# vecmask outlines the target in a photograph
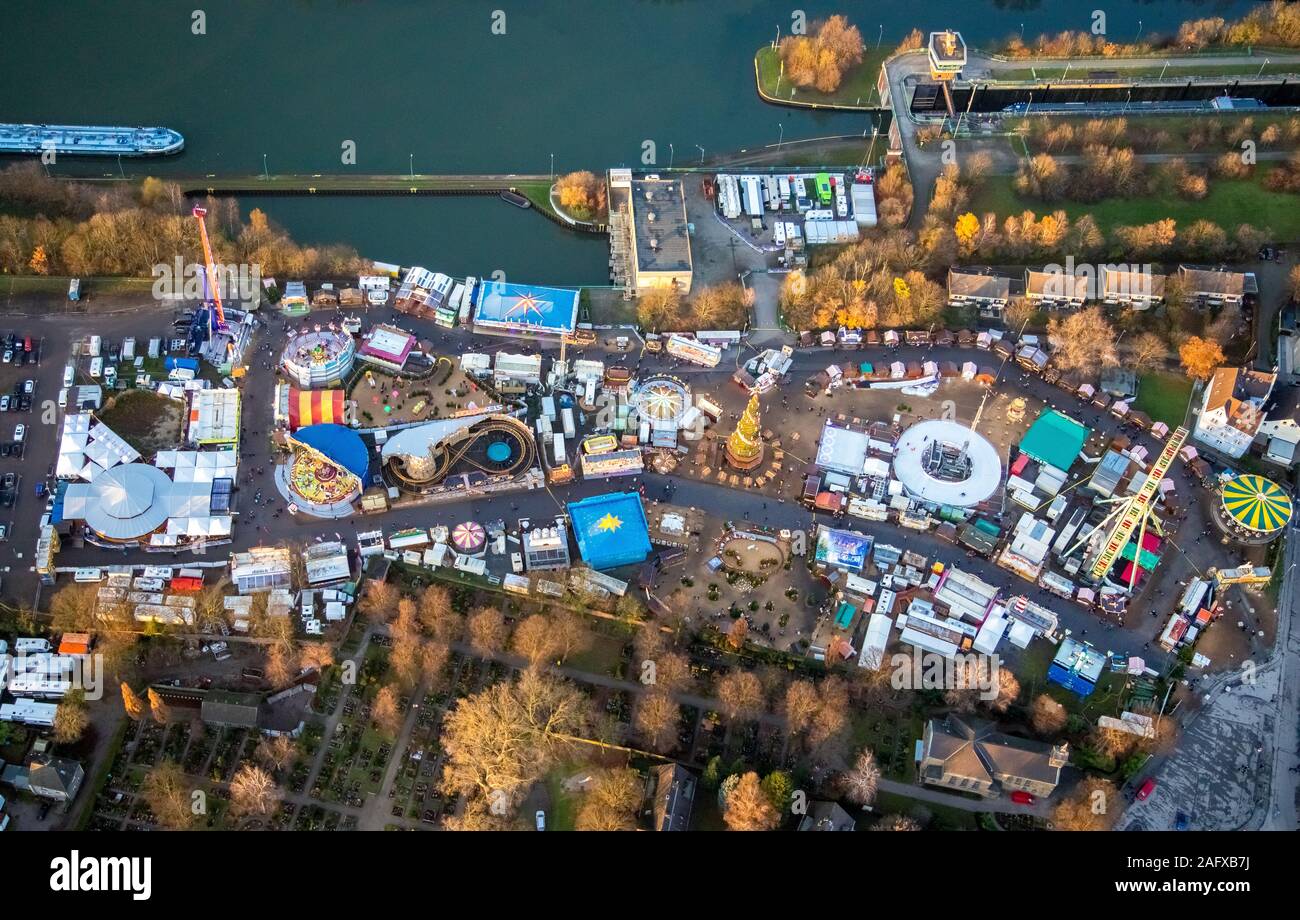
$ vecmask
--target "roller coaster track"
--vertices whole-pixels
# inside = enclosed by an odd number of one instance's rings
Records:
[[[489,475],[517,475],[533,465],[535,460],[535,447],[530,430],[519,421],[505,417],[492,417],[480,422],[437,451],[433,458],[434,467],[430,475],[417,480],[403,472],[404,464],[389,464],[393,473],[406,484],[417,487],[439,484],[462,462]],[[519,447],[519,456],[507,468],[484,465],[468,453],[486,439],[494,439],[493,435],[502,436]]]

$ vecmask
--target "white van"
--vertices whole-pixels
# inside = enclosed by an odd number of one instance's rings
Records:
[[[60,390],[58,396],[58,408],[66,408],[69,396],[69,387],[65,387]]]
[[[98,379],[102,376],[103,362],[102,357],[94,357],[91,362],[89,373],[91,378]]]
[[[135,359],[135,350],[136,340],[132,337],[128,337],[123,340],[121,355],[122,361],[130,361]]]
[[[73,383],[75,379],[75,368],[73,364],[67,364],[63,374],[63,387],[70,387]]]
[[[90,337],[89,348],[89,354],[93,357],[97,357],[101,355],[102,338],[96,334]]]

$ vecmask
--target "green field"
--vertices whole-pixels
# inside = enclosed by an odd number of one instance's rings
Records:
[[[832,106],[850,108],[875,108],[880,106],[876,86],[882,63],[892,52],[891,48],[868,48],[864,53],[862,63],[847,72],[839,89],[832,93],[821,93],[813,89],[796,88],[788,80],[781,78],[781,65],[779,52],[767,44],[755,54],[755,67],[759,90],[765,96],[789,104],[813,106]]]
[[[1013,187],[1014,176],[991,176],[972,194],[969,210],[978,215],[993,211],[1002,218],[1029,210],[1041,215],[1062,209],[1072,221],[1083,214],[1092,214],[1104,234],[1119,226],[1144,224],[1171,217],[1182,228],[1199,219],[1207,219],[1219,225],[1231,235],[1240,224],[1248,223],[1259,229],[1269,229],[1277,241],[1300,239],[1300,196],[1268,191],[1258,175],[1250,179],[1232,180],[1211,179],[1209,194],[1199,202],[1168,196],[1150,196],[1130,199],[1114,198],[1089,203],[1068,201],[1046,202],[1020,196]]]
[[[1172,428],[1182,425],[1192,393],[1192,381],[1178,374],[1155,371],[1139,375],[1138,394],[1132,405],[1133,409],[1144,412],[1155,421],[1163,421]]]

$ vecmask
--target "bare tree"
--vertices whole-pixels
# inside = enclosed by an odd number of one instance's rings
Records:
[[[572,684],[529,669],[514,682],[501,682],[459,701],[445,718],[442,740],[446,756],[444,787],[451,793],[477,794],[500,806],[513,806],[519,796],[550,767],[558,753],[586,724],[587,700]]]
[[[326,642],[310,642],[302,644],[299,654],[299,669],[311,669],[322,671],[332,665],[335,659],[333,648]]]
[[[750,771],[740,776],[725,796],[723,819],[731,831],[761,831],[772,830],[779,824],[781,816],[762,787],[757,772]]]
[[[1008,669],[999,667],[995,673],[997,688],[995,697],[986,701],[989,708],[999,713],[1005,713],[1017,700],[1021,691],[1021,686],[1018,680]]]
[[[422,591],[417,604],[417,615],[426,633],[445,643],[451,643],[460,639],[464,629],[464,620],[452,607],[450,592],[444,586],[435,584],[427,587]]]
[[[1030,707],[1030,717],[1031,723],[1036,732],[1043,735],[1053,735],[1064,729],[1068,720],[1068,715],[1064,706],[1050,696],[1044,693],[1036,697]]]
[[[296,744],[287,736],[281,735],[265,736],[259,741],[254,755],[273,770],[278,772],[288,766],[296,759],[297,751]]]
[[[716,693],[723,709],[730,719],[742,718],[751,719],[761,712],[764,701],[763,689],[760,681],[752,672],[741,670],[734,670],[718,679],[716,686]]]
[[[880,771],[873,752],[868,748],[864,748],[858,755],[852,768],[839,775],[837,785],[846,799],[858,805],[865,806],[873,803],[877,794],[880,777]]]
[[[141,787],[141,793],[157,821],[162,827],[173,830],[185,830],[193,825],[195,817],[190,789],[185,774],[175,761],[165,760],[145,774]]]
[[[541,613],[530,615],[520,622],[515,630],[512,641],[513,651],[526,659],[532,667],[536,667],[553,659],[557,650],[557,643],[551,627],[550,618]]]
[[[800,733],[808,728],[816,714],[820,704],[816,686],[811,680],[803,679],[792,682],[786,692],[784,702],[784,712],[788,728],[792,734]]]
[[[819,699],[818,709],[808,732],[809,748],[824,758],[836,756],[841,753],[846,731],[849,725],[849,690],[847,682],[839,676],[831,675],[821,681],[818,689]]]
[[[559,659],[564,661],[589,647],[591,642],[591,635],[588,629],[586,620],[578,614],[566,608],[562,608],[553,612],[552,619],[553,633],[557,642]]]
[[[663,689],[655,689],[640,696],[635,713],[635,726],[649,747],[656,751],[665,751],[669,746],[680,715],[678,704]]]
[[[390,683],[380,688],[371,709],[372,720],[383,733],[394,738],[402,728],[402,716],[398,708],[399,694],[396,687]]]
[[[265,664],[265,672],[266,678],[274,687],[279,688],[285,686],[297,676],[296,663],[290,651],[281,644],[277,643],[268,647]]]
[[[637,771],[629,769],[610,769],[597,772],[585,794],[575,822],[575,828],[580,831],[629,831],[637,829],[637,817],[644,794],[644,784]]]
[[[250,815],[265,816],[271,814],[278,808],[282,795],[272,775],[259,766],[246,763],[238,769],[230,784],[231,804],[231,813],[237,816],[246,816]]]
[[[383,581],[371,580],[367,584],[359,605],[361,612],[368,618],[376,622],[386,621],[395,612],[400,593],[395,585]]]
[[[426,639],[421,648],[421,670],[431,689],[439,689],[443,686],[445,677],[444,672],[451,653],[450,647],[446,644],[435,639]]]
[[[507,629],[502,612],[498,608],[490,606],[481,606],[470,615],[468,622],[468,632],[471,645],[476,653],[484,657],[490,657],[501,650],[506,645]]]
[[[1066,797],[1059,801],[1052,813],[1052,823],[1057,830],[1076,831],[1089,831],[1108,830],[1114,822],[1120,801],[1114,784],[1097,777],[1087,776]]]

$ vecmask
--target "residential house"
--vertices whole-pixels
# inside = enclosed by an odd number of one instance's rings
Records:
[[[994,797],[1014,791],[1024,791],[1036,796],[1048,797],[1058,785],[1061,768],[1068,762],[1068,745],[1051,745],[1000,733],[992,723],[969,720],[951,714],[944,719],[931,719],[924,730],[920,775],[923,783]]]
[[[854,831],[857,823],[838,803],[827,801],[815,801],[810,804],[798,827],[799,832],[824,831]]]
[[[964,269],[950,269],[948,275],[948,300],[951,305],[972,305],[977,307],[981,316],[988,318],[1000,318],[1010,298],[1010,279],[993,273],[991,269],[968,268]]]
[[[1102,296],[1105,303],[1126,305],[1135,310],[1144,310],[1163,302],[1167,276],[1153,273],[1145,265],[1140,271],[1125,267],[1117,268],[1106,267],[1103,271],[1102,286]]]
[[[1265,419],[1264,407],[1271,393],[1276,380],[1276,373],[1256,371],[1244,368],[1220,367],[1213,374],[1205,387],[1202,402],[1193,433],[1195,439],[1230,458],[1240,458],[1246,453],[1258,434]]]
[[[1189,296],[1206,306],[1241,305],[1247,295],[1255,295],[1259,292],[1255,273],[1230,270],[1224,267],[1210,269],[1179,265],[1178,277],[1182,281]]]
[[[33,795],[55,802],[68,803],[75,799],[78,791],[84,780],[84,769],[80,763],[69,759],[56,757],[47,753],[42,753],[31,756],[28,765],[28,788]]]
[[[697,777],[679,764],[671,763],[657,766],[651,770],[649,780],[649,792],[652,816],[652,829],[658,831],[685,831],[689,829],[697,783]]]
[[[1068,274],[1063,271],[1041,271],[1027,270],[1025,280],[1025,298],[1041,309],[1064,309],[1081,307],[1092,297],[1091,284],[1091,276],[1087,273],[1076,273]]]

